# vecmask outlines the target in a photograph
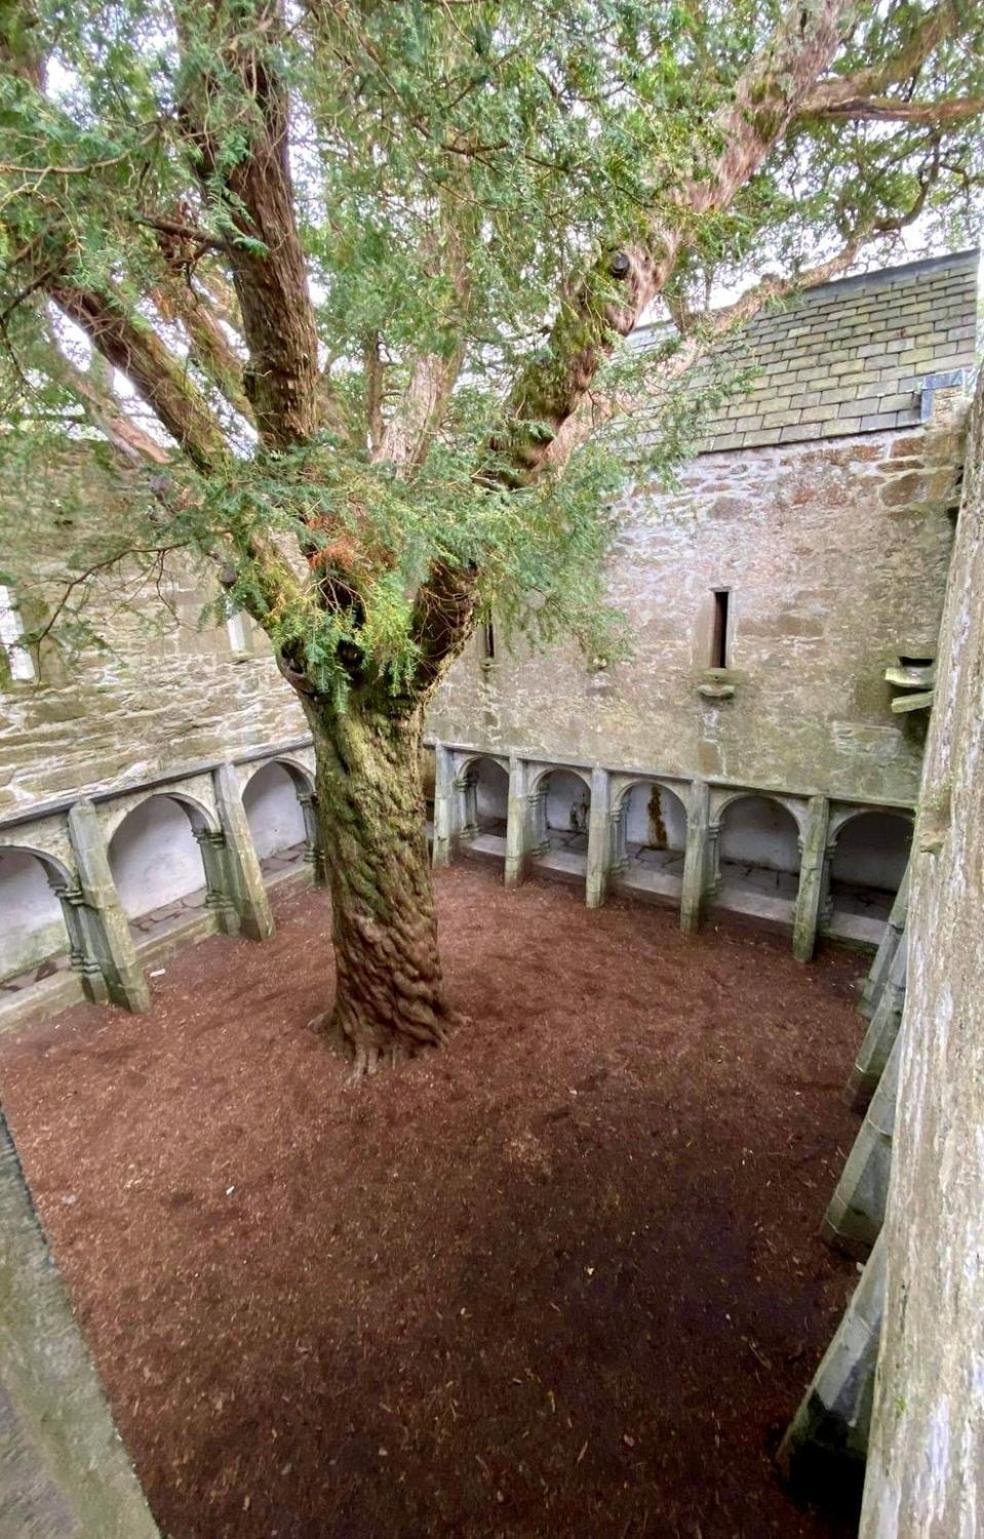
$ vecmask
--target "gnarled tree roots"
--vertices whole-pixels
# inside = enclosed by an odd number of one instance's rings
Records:
[[[375,1073],[378,1069],[414,1059],[429,1050],[443,1046],[447,1040],[454,1016],[446,1009],[440,1018],[432,1016],[430,1020],[412,1023],[402,1020],[398,1031],[361,1024],[355,1029],[344,1020],[346,1012],[335,1007],[313,1018],[308,1024],[335,1050],[351,1063],[351,1078],[355,1083]]]

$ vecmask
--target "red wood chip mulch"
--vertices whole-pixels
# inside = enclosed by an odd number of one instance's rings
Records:
[[[792,960],[787,939],[722,921],[694,939],[681,935],[671,912],[617,902],[589,913],[575,891],[536,882],[506,894],[492,869],[461,864],[437,879],[443,948],[452,998],[464,1017],[444,1051],[350,1088],[344,1066],[307,1027],[332,987],[325,894],[308,890],[279,900],[277,936],[265,946],[217,936],[169,961],[146,1017],[83,1005],[0,1046],[0,1089],[36,1198],[150,1501],[171,1539],[570,1539],[842,1539],[852,1526],[794,1505],[775,1476],[771,1454],[832,1332],[857,1271],[825,1248],[815,1233],[858,1124],[839,1099],[862,1028],[853,1006],[865,959],[832,951],[807,968]]]

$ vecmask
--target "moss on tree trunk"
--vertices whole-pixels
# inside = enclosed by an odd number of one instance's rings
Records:
[[[353,705],[342,715],[331,714],[309,700],[305,704],[315,742],[318,815],[332,902],[337,985],[334,1006],[325,1016],[325,1030],[351,1053],[357,1075],[372,1071],[383,1061],[409,1057],[443,1042],[449,1017],[440,964],[420,770],[421,712],[397,716]]]

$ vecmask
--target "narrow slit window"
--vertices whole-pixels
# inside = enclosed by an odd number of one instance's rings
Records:
[[[728,665],[730,589],[713,590],[714,609],[713,616],[710,667],[724,670]]]
[[[249,631],[245,616],[240,610],[227,619],[226,626],[227,634],[231,650],[237,656],[250,652],[250,640]]]
[[[9,589],[0,585],[0,644],[6,654],[11,679],[20,682],[34,682],[36,675],[33,658],[29,650],[22,642],[24,632],[21,618]]]
[[[483,625],[481,634],[482,658],[486,661],[493,661],[495,657],[495,634],[493,624],[491,620]]]

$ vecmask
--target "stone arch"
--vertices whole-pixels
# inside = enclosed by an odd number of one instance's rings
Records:
[[[301,761],[285,754],[277,754],[270,760],[264,762],[273,762],[281,765],[291,778],[299,796],[305,793],[315,794],[315,783],[314,774],[310,767]]]
[[[627,815],[627,835],[631,842],[650,845],[655,848],[669,848],[681,850],[685,849],[687,811],[685,799],[680,789],[659,778],[641,776],[630,781],[619,790],[613,810],[617,816]],[[655,794],[658,799],[658,807],[650,807]],[[659,831],[659,822],[663,822],[663,832]]]
[[[535,795],[539,793],[544,782],[556,774],[570,775],[581,780],[586,788],[590,797],[591,784],[590,777],[584,770],[572,765],[544,764],[531,769],[529,784],[530,793]]]
[[[39,858],[58,880],[75,881],[75,857],[68,831],[67,818],[61,813],[18,822],[0,830],[0,850],[17,847],[28,851]]]
[[[611,856],[613,885],[646,896],[678,901],[681,893],[687,834],[687,806],[678,789],[654,777],[639,777],[625,784],[617,794],[612,811],[611,830],[612,847]]]
[[[827,932],[877,944],[908,862],[914,826],[912,816],[901,809],[862,807],[844,812],[833,819],[828,845],[828,889],[827,912],[824,927]]]
[[[170,789],[151,793],[130,806],[116,824],[108,843],[109,863],[124,912],[131,921],[145,921],[149,916],[172,917],[178,908],[202,908],[214,885],[210,878],[210,861],[207,852],[222,841],[212,814],[191,795]]]
[[[509,772],[499,755],[475,753],[459,762],[456,778],[460,799],[460,848],[463,853],[498,859],[505,859],[509,793]]]
[[[508,774],[508,757],[491,752],[484,752],[479,750],[458,756],[456,762],[456,772],[460,775],[465,775],[470,773],[483,762],[493,764]]]
[[[220,827],[216,811],[194,794],[179,787],[163,785],[157,787],[151,787],[139,794],[123,794],[119,797],[114,797],[111,803],[99,805],[100,821],[107,843],[111,844],[118,830],[127,819],[142,806],[153,800],[163,798],[179,804],[195,835],[218,834]]]
[[[0,981],[6,991],[28,986],[49,973],[65,970],[72,962],[74,921],[66,895],[73,883],[67,867],[46,852],[25,844],[5,843],[0,848]]]
[[[590,817],[591,791],[590,780],[581,770],[568,766],[548,765],[536,775],[530,800],[533,862],[535,867],[579,883],[585,879],[587,867],[588,826]]]
[[[765,792],[739,790],[725,797],[716,808],[712,824],[712,893],[714,902],[724,908],[784,924],[793,923],[801,860],[802,820],[787,799]]]
[[[310,774],[288,758],[278,756],[264,761],[252,769],[242,788],[242,800],[253,841],[264,874],[270,875],[302,863],[313,845],[313,788]]]
[[[469,763],[468,774],[474,785],[474,819],[479,833],[489,833],[504,836],[508,814],[509,772],[497,757],[490,755],[476,755]]]
[[[712,794],[711,823],[720,826],[729,810],[738,802],[751,801],[767,803],[786,813],[795,825],[799,836],[804,836],[807,813],[806,801],[766,790],[740,788],[724,790],[717,788]]]

